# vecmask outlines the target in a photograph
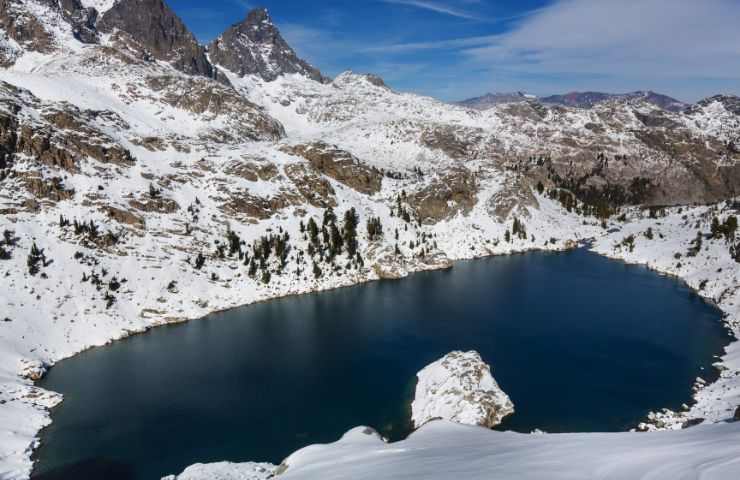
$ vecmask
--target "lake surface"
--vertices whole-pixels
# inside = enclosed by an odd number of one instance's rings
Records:
[[[721,314],[682,284],[639,267],[611,261],[583,250],[565,253],[534,253],[457,263],[451,271],[420,273],[399,281],[383,281],[323,293],[283,299],[245,307],[181,325],[165,327],[66,360],[53,367],[39,385],[63,393],[66,400],[53,412],[53,424],[43,432],[36,473],[40,479],[158,479],[165,474],[178,473],[191,463],[227,460],[280,462],[285,456],[308,444],[336,441],[350,427],[369,424],[394,441],[407,435],[416,371],[454,349],[476,349],[491,366],[496,379],[515,404],[516,412],[501,428],[521,431],[620,431],[633,427],[651,408],[678,407],[689,400],[695,377],[716,378],[712,364],[732,338],[720,322]]]

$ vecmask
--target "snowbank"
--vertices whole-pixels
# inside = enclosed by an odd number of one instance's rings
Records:
[[[362,428],[352,430],[335,444],[311,446],[296,452],[283,463],[288,469],[279,478],[286,480],[351,480],[403,479],[446,480],[450,479],[483,480],[497,479],[516,480],[632,480],[641,479],[662,480],[737,480],[740,469],[740,422],[697,427],[681,431],[656,433],[584,434],[554,434],[532,435],[495,431],[441,421],[428,423],[404,441],[388,444],[374,436],[365,434]]]
[[[196,464],[189,467],[179,475],[171,475],[163,478],[162,480],[265,480],[273,476],[277,467],[268,463],[238,463],[221,462],[210,464]]]

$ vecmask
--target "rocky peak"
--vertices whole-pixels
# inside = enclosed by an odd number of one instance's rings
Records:
[[[115,29],[126,33],[147,50],[147,54],[153,58],[171,63],[175,68],[188,74],[217,78],[217,72],[207,58],[205,48],[197,43],[195,38],[182,21],[163,0],[119,0],[106,11],[98,23],[99,31],[112,33]]]
[[[332,82],[333,85],[340,88],[349,86],[362,85],[369,85],[387,90],[390,90],[381,77],[374,74],[362,73],[356,73],[350,70],[347,70],[338,75]]]
[[[208,46],[210,57],[215,63],[241,76],[250,75],[258,75],[270,82],[283,74],[297,73],[320,82],[326,81],[321,72],[298,57],[294,50],[288,45],[273,22],[267,10],[263,8],[259,8],[250,11],[244,21],[234,24]]]

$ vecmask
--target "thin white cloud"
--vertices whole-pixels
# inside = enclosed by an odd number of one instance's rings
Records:
[[[401,5],[417,8],[455,17],[470,20],[482,20],[482,18],[474,14],[452,6],[438,2],[425,0],[381,0],[385,3]]]
[[[457,50],[465,48],[488,46],[500,36],[497,35],[470,37],[446,40],[439,41],[403,43],[373,46],[374,47],[364,47],[361,51],[367,53],[407,53],[425,50]]]
[[[232,3],[243,8],[245,10],[251,10],[255,8],[251,1],[247,0],[231,0]]]
[[[740,2],[733,0],[624,0],[617,2],[602,0],[562,0],[551,7],[527,19],[517,28],[497,38],[490,45],[474,47],[465,51],[467,56],[478,63],[503,64],[508,67],[538,73],[559,73],[605,75],[634,75],[646,77],[725,78],[740,78]]]
[[[451,39],[435,42],[408,43],[373,47],[368,51],[389,54],[406,54],[417,51],[445,50],[459,53],[458,71],[479,71],[488,68],[491,78],[500,78],[500,71],[515,80],[524,81],[541,90],[568,82],[592,87],[623,85],[622,90],[633,88],[656,88],[694,99],[720,88],[737,93],[740,85],[740,2],[735,0],[560,0],[521,20],[513,29],[498,35]]]

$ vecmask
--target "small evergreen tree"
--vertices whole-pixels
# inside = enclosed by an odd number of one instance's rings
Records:
[[[367,226],[368,238],[370,241],[374,241],[378,240],[383,237],[383,228],[379,217],[371,217],[367,222]]]
[[[32,246],[31,250],[27,258],[27,266],[29,270],[29,275],[34,276],[38,273],[40,269],[40,265],[44,264],[45,255],[44,254],[43,249],[39,249],[35,241]]]
[[[249,264],[249,266],[248,273],[249,277],[254,278],[256,274],[257,270],[257,263],[253,257]]]
[[[195,263],[195,269],[197,270],[201,270],[205,264],[206,260],[205,256],[200,252],[199,252],[196,258]]]

